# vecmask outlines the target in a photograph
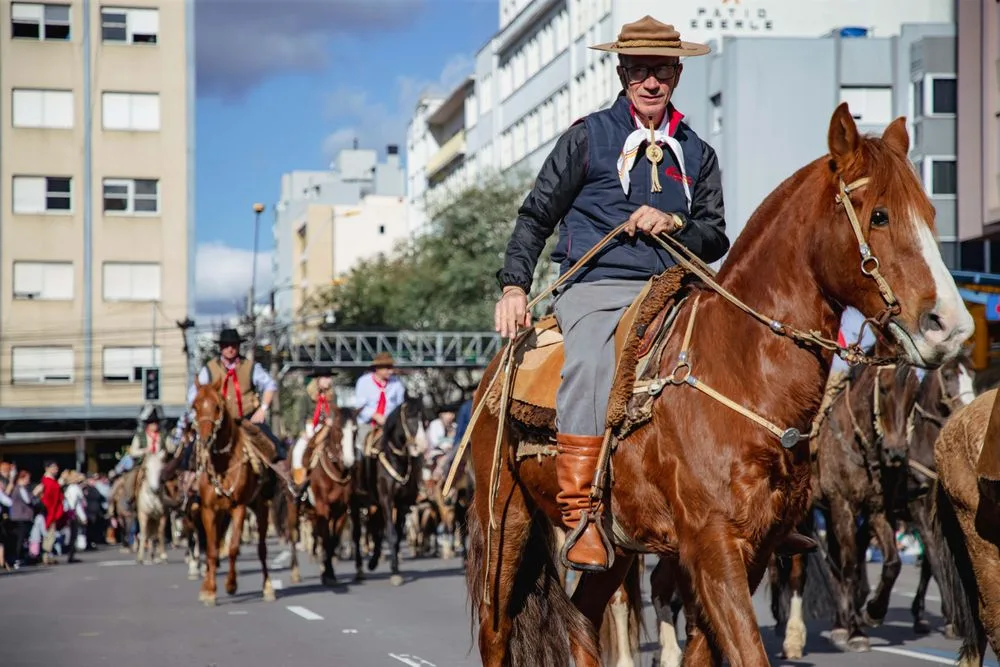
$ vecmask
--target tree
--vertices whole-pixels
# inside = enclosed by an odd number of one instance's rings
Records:
[[[338,327],[369,327],[416,330],[492,330],[494,304],[499,295],[496,272],[502,266],[504,252],[528,184],[522,175],[489,176],[443,200],[442,204],[428,208],[429,231],[399,245],[391,255],[361,262],[343,279],[311,296],[304,308],[305,314],[334,310]],[[536,271],[536,286],[546,282],[551,267],[546,260],[551,242]]]

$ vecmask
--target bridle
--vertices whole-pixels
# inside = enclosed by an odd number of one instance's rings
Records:
[[[386,455],[384,449],[380,449],[377,458],[388,474],[398,483],[402,486],[406,486],[410,479],[412,467],[409,462],[409,448],[417,439],[407,426],[406,403],[399,407],[399,417],[405,440],[401,448],[396,448],[384,433],[382,438],[384,443],[394,455],[408,462],[405,476],[397,471]]]

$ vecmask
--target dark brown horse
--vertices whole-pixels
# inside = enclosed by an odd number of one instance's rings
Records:
[[[830,412],[816,437],[818,441],[814,500],[828,511],[828,563],[836,583],[836,609],[831,639],[839,648],[855,651],[870,651],[870,642],[863,629],[863,625],[878,626],[885,619],[892,589],[902,566],[895,539],[895,524],[903,517],[906,507],[909,466],[907,428],[920,385],[913,368],[902,364],[895,367],[868,367],[851,369],[847,386],[832,404]],[[871,534],[876,538],[884,557],[881,576],[875,591],[868,600],[863,599],[867,589],[864,554]]]
[[[309,493],[313,507],[313,536],[321,543],[323,570],[321,579],[324,586],[337,583],[333,563],[343,530],[351,511],[356,485],[352,469],[345,464],[345,453],[348,447],[353,454],[355,429],[353,421],[342,409],[334,412],[334,424],[318,432],[312,443],[306,453],[315,464],[309,474],[310,485]]]
[[[974,400],[973,373],[968,355],[964,355],[926,375],[922,381],[919,394],[909,421],[911,496],[908,509],[912,525],[920,536],[923,548],[920,577],[911,608],[914,621],[914,631],[918,634],[928,634],[932,628],[923,617],[926,592],[931,578],[941,581],[946,575],[942,568],[953,567],[951,563],[939,561],[940,548],[933,542],[939,538],[932,526],[934,494],[930,493],[936,480],[936,465],[934,459],[934,446],[943,427],[954,413]],[[949,637],[954,637],[950,600],[942,595],[941,614],[945,621],[944,634]]]
[[[229,568],[226,583],[226,592],[232,596],[237,590],[237,563],[244,521],[248,508],[255,513],[258,527],[258,553],[263,581],[263,599],[275,601],[275,593],[268,573],[266,540],[270,499],[274,494],[275,479],[267,464],[274,458],[274,445],[252,424],[238,422],[229,411],[221,392],[221,378],[214,383],[202,385],[196,378],[195,383],[197,391],[194,402],[202,522],[206,538],[206,572],[198,598],[209,607],[216,603],[216,577],[220,544],[228,522],[232,531],[229,542]]]
[[[881,138],[861,137],[845,103],[832,115],[828,136],[830,153],[799,170],[768,197],[749,220],[716,279],[729,296],[705,289],[683,303],[661,358],[660,378],[672,376],[697,304],[697,321],[686,349],[690,374],[729,400],[728,407],[692,382],[670,382],[654,405],[651,423],[618,442],[613,461],[614,488],[602,488],[614,520],[614,563],[608,571],[583,573],[571,601],[557,582],[548,522],[560,522],[554,461],[552,456],[514,457],[514,434],[486,410],[472,429],[471,452],[478,489],[470,522],[468,583],[479,630],[479,648],[484,665],[565,665],[571,656],[579,667],[599,664],[595,629],[639,549],[662,555],[691,619],[684,664],[768,665],[751,598],[775,548],[809,508],[809,446],[805,439],[784,448],[772,431],[730,408],[739,405],[780,428],[806,430],[820,403],[834,352],[818,343],[788,337],[788,323],[829,340],[835,338],[843,308],[849,304],[868,316],[880,315],[880,332],[900,345],[913,363],[934,367],[955,355],[973,330],[973,324],[934,241],[934,211],[907,157],[909,142],[902,117],[890,124]],[[479,404],[502,359],[499,355],[487,370],[474,400]],[[769,319],[763,321],[734,306],[733,298]],[[887,284],[872,280],[877,264]],[[496,471],[495,491],[486,487]]]

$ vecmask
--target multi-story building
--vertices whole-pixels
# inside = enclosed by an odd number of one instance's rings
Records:
[[[34,452],[60,452],[81,465],[88,456],[106,458],[130,436],[144,396],[133,369],[157,365],[161,370],[161,401],[169,416],[180,414],[189,373],[181,332],[174,323],[188,318],[193,291],[194,58],[192,1],[129,0],[126,4],[88,0],[62,0],[54,3],[7,1],[0,3],[0,300],[0,456],[15,452],[20,459]],[[13,450],[20,443],[47,442],[48,448]]]
[[[482,168],[519,169],[535,173],[557,138],[576,119],[610,104],[620,88],[615,73],[616,57],[585,47],[614,40],[621,26],[649,14],[678,28],[684,39],[699,42],[713,41],[717,50],[724,49],[727,37],[770,38],[819,37],[845,26],[861,26],[873,37],[899,36],[902,23],[951,23],[954,19],[954,3],[940,0],[811,0],[805,3],[800,0],[677,0],[667,3],[653,0],[501,0],[499,31],[476,56],[475,89],[469,94],[475,98],[478,118],[475,128],[466,128],[466,151],[473,174]],[[696,85],[686,70],[678,94],[680,99]]]
[[[1000,235],[1000,3],[993,1],[974,2],[959,0],[958,5],[958,30],[961,37],[957,44],[958,74],[957,112],[962,121],[958,127],[958,199],[957,203],[958,237],[962,244],[961,261],[962,269],[1000,273],[1000,256],[993,261],[990,240]]]
[[[297,321],[303,305],[316,290],[330,285],[332,280],[348,272],[360,261],[391,252],[396,242],[407,237],[407,208],[405,194],[405,177],[396,145],[389,145],[385,162],[379,163],[376,150],[356,149],[341,150],[330,171],[296,171],[282,175],[281,199],[275,208],[273,266],[275,315],[278,320],[287,323]]]
[[[439,204],[451,194],[469,185],[470,165],[466,163],[466,131],[476,126],[477,116],[473,77],[468,77],[446,98],[427,96],[421,97],[407,131],[407,167],[408,179],[407,194],[409,205],[411,234],[420,232],[427,223],[428,210]]]

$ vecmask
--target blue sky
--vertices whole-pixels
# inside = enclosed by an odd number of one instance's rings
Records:
[[[206,315],[234,312],[233,303],[249,289],[253,240],[253,202],[264,202],[269,208],[261,217],[257,271],[258,294],[269,286],[272,207],[279,195],[281,173],[297,169],[326,169],[337,149],[350,144],[356,135],[361,146],[384,150],[387,143],[398,143],[404,152],[406,125],[422,89],[449,90],[472,70],[474,55],[497,30],[498,0],[197,0],[196,194],[198,313]]]

